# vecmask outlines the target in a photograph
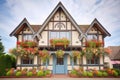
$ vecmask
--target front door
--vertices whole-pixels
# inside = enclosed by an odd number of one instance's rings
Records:
[[[54,59],[53,64],[54,62],[53,69],[53,73],[56,74],[63,74],[67,73],[67,55],[64,55],[63,58],[57,58],[55,55],[54,57],[53,61]]]

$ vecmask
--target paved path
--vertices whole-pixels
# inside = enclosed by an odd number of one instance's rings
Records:
[[[0,78],[0,80],[120,80],[120,78]]]

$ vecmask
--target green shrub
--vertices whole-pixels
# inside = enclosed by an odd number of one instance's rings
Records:
[[[47,75],[51,74],[50,73],[50,70],[45,70],[44,72],[44,76]]]
[[[19,77],[23,74],[19,71],[20,72],[16,72],[16,76]]]
[[[87,76],[89,77],[93,77],[93,73],[91,72],[87,72]]]
[[[97,75],[98,77],[102,77],[102,72],[98,71]]]
[[[27,76],[30,77],[34,74],[31,72],[27,72]]]
[[[102,74],[105,78],[106,76],[107,78],[108,74],[107,72],[103,72]]]
[[[73,69],[74,70],[71,70],[70,74],[77,75],[79,73],[77,71]]]
[[[118,72],[114,71],[113,74],[113,76],[117,77],[118,75],[119,77]]]
[[[13,67],[15,67],[16,63],[16,62],[15,58],[11,55],[5,54],[7,55],[3,54],[1,55],[0,56],[0,76],[5,76],[7,73],[6,69],[8,69],[8,70]]]
[[[6,76],[11,76],[9,75],[11,74],[9,70],[6,74]]]
[[[82,74],[82,76],[86,77],[87,76],[87,72],[84,71]]]
[[[114,69],[118,74],[120,77],[120,70],[118,69]]]
[[[43,71],[41,70],[37,72],[37,76],[40,77],[44,75]]]

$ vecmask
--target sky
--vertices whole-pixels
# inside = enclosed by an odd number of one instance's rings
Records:
[[[105,28],[111,35],[110,37],[106,37],[105,40],[105,47],[110,46],[120,46],[120,0],[4,0],[0,0],[0,35],[2,39],[3,44],[5,47],[5,52],[6,52],[10,51],[8,50],[15,47],[16,45],[16,39],[13,35],[13,37],[10,37],[9,35],[19,24],[23,19],[24,18],[26,17],[30,24],[42,24],[52,11],[59,2],[59,1],[63,2],[62,3],[74,19],[77,23],[78,24],[89,24],[95,19],[93,18],[97,18],[98,20]]]

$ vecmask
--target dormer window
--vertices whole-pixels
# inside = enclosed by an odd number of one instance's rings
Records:
[[[24,33],[23,38],[24,41],[29,40],[33,40],[32,35],[33,34],[25,34]]]

